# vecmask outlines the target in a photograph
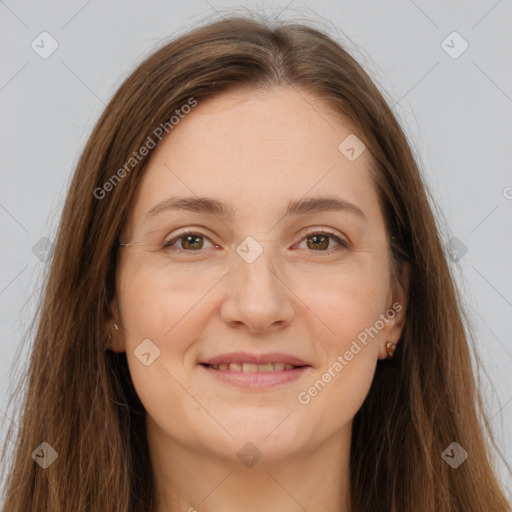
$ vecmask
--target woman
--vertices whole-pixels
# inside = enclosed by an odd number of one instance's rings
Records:
[[[340,45],[318,31],[296,23],[271,28],[255,20],[235,17],[201,27],[163,46],[140,65],[115,94],[95,128],[79,162],[67,197],[43,300],[15,452],[6,487],[5,511],[136,511],[299,510],[343,512],[468,511],[511,511],[495,475],[480,421],[480,395],[475,385],[460,301],[446,261],[424,183],[405,136],[385,100],[363,70]]]

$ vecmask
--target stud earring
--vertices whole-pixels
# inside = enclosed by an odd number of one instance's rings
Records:
[[[110,345],[112,338],[111,332],[110,334],[109,332],[108,341],[109,345]],[[119,329],[116,323],[112,324],[114,325],[115,330],[119,330]]]
[[[386,351],[388,355],[388,358],[392,358],[396,349],[396,344],[393,343],[389,341],[386,341]]]

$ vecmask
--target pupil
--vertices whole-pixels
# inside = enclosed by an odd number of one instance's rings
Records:
[[[184,245],[191,243],[191,240],[199,240],[199,244],[192,242],[192,246],[194,247],[190,247],[194,249],[196,248],[202,248],[201,236],[195,235],[189,235],[185,237],[185,241],[183,245],[182,243],[183,248],[188,248]],[[199,245],[199,247],[196,246]]]
[[[315,240],[310,248],[327,248],[328,246],[329,241],[327,236],[323,235],[317,236],[319,235],[315,235],[308,238],[311,240]],[[317,243],[319,239],[323,239],[323,242]]]

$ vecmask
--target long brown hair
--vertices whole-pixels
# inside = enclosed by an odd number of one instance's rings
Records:
[[[480,393],[475,383],[470,348],[471,337],[464,325],[465,314],[444,253],[429,194],[403,130],[376,85],[347,51],[325,33],[301,23],[275,24],[247,17],[232,16],[200,27],[164,45],[143,61],[119,88],[95,126],[78,163],[63,210],[49,270],[37,312],[37,325],[15,440],[8,437],[15,445],[5,485],[5,512],[49,511],[140,512],[152,510],[153,478],[144,427],[145,413],[131,382],[125,355],[107,351],[106,321],[110,318],[109,304],[115,293],[116,246],[128,209],[151,153],[126,166],[128,160],[153,138],[157,127],[166,126],[172,137],[169,118],[192,98],[197,102],[237,87],[262,88],[288,87],[318,95],[331,110],[351,122],[378,164],[371,170],[390,236],[396,278],[404,261],[411,266],[406,324],[392,364],[380,360],[369,394],[354,419],[350,466],[352,512],[511,511],[495,475]],[[468,459],[455,470],[440,455],[454,441],[468,452]],[[51,465],[43,470],[31,454],[45,441],[59,454]]]

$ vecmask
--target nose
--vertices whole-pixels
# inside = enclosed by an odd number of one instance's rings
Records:
[[[295,296],[288,286],[281,270],[269,250],[264,250],[256,260],[250,263],[241,258],[236,258],[235,267],[231,270],[225,284],[226,288],[226,295],[221,308],[221,319],[231,327],[246,329],[253,333],[270,333],[282,329],[290,324],[295,314],[293,303]]]

